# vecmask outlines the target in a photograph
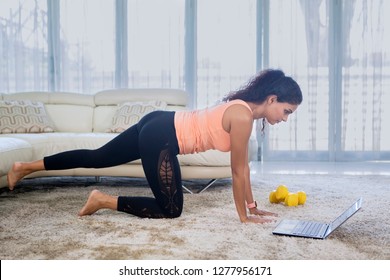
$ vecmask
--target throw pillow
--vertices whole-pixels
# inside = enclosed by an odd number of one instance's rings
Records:
[[[22,100],[8,100],[4,101],[0,101],[0,134],[17,133],[31,133],[54,132],[54,128],[47,114],[43,103],[38,101]]]
[[[117,110],[113,118],[112,122],[112,126],[109,132],[118,133],[122,132],[131,126],[139,122],[142,117],[151,112],[159,110],[165,110],[167,106],[167,103],[163,101],[150,101],[148,102],[126,102],[119,105]]]

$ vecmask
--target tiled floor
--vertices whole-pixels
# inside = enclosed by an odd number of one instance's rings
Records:
[[[254,174],[319,174],[356,175],[383,175],[390,176],[390,161],[384,162],[251,162],[251,173]]]

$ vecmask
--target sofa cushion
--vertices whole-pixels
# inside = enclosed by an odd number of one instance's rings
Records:
[[[115,114],[112,120],[112,126],[107,132],[121,133],[122,132],[131,126],[139,122],[140,119],[145,115],[151,112],[158,110],[165,110],[168,104],[164,101],[160,101],[156,100],[155,101],[141,102],[125,102],[119,105]]]
[[[92,126],[94,114],[94,108],[89,106],[80,105],[62,104],[46,104],[46,108],[47,112],[54,124],[56,132],[80,132],[78,133],[92,132]]]
[[[117,108],[117,106],[99,106],[94,109],[93,122],[93,132],[97,132],[99,133],[104,132],[111,131],[113,116],[115,115]]]
[[[54,132],[54,129],[52,123],[47,114],[44,106],[42,102],[37,101],[23,100],[7,100],[3,101],[0,101],[0,133],[4,134],[15,133],[31,133]]]

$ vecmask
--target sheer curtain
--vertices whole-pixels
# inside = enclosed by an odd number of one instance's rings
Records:
[[[216,0],[212,1],[202,0],[198,0],[197,17],[197,107],[203,107],[211,105],[231,91],[235,90],[244,85],[250,77],[256,73],[256,1],[252,0],[241,1],[235,0]]]
[[[31,91],[35,90],[91,93],[109,88],[132,87],[159,87],[188,89],[194,95],[191,102],[199,108],[211,105],[229,92],[243,86],[256,71],[265,68],[280,68],[299,82],[304,95],[304,102],[286,123],[267,127],[266,136],[261,139],[263,160],[390,160],[390,132],[385,123],[390,117],[390,54],[390,1],[378,0],[179,0],[1,0],[0,5],[0,92]]]
[[[91,94],[103,89],[119,87],[151,87],[184,88],[184,7],[185,1],[179,0],[56,0],[5,0],[0,2],[0,92],[7,92],[38,90],[67,91]]]
[[[344,52],[342,64],[342,114],[341,147],[344,157],[381,159],[380,151],[390,151],[390,130],[387,122],[390,118],[390,112],[388,108],[390,104],[390,15],[390,1],[355,1],[343,1],[344,20],[343,24]]]
[[[58,55],[62,63],[58,64],[60,75],[60,83],[56,90],[86,93],[93,93],[99,90],[109,88],[114,88],[115,78],[115,0],[68,0],[64,1],[60,1],[60,17],[59,26],[60,46]]]
[[[184,33],[185,29],[184,22],[184,13],[185,1],[177,0],[132,0],[127,2],[127,14],[128,20],[127,31],[128,49],[126,50],[128,55],[128,87],[152,87],[175,88],[184,88]]]
[[[281,69],[296,80],[300,86],[304,96],[303,102],[295,113],[290,116],[288,122],[274,126],[270,126],[267,135],[268,139],[265,146],[264,157],[269,160],[274,159],[284,160],[289,159],[323,159],[327,157],[328,147],[329,92],[328,41],[329,26],[328,21],[329,15],[327,1],[318,0],[306,1],[293,1],[278,0],[270,1],[269,12],[269,63],[268,67]]]
[[[343,1],[321,0],[304,0],[296,1],[274,0],[269,2],[269,38],[268,42],[269,54],[267,67],[281,68],[294,77],[303,88],[304,102],[288,122],[281,125],[269,127],[267,137],[264,141],[264,159],[269,160],[371,160],[390,159],[390,131],[384,124],[390,116],[390,112],[385,109],[390,100],[390,56],[390,27],[388,13],[390,9],[390,2],[381,0],[349,0]]]
[[[47,16],[47,4],[46,0],[39,0],[35,1],[0,1],[0,92],[28,91],[37,89],[48,90],[49,86],[48,79],[48,73]]]

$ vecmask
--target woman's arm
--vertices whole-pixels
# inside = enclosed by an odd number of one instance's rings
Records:
[[[238,118],[236,114],[235,120],[232,120],[230,132],[231,152],[231,166],[232,172],[233,192],[234,200],[239,217],[241,222],[247,222],[248,219],[246,207],[247,193],[247,185],[249,184],[247,156],[247,149],[249,137],[248,135],[248,131],[250,128],[251,118],[247,119],[242,115]]]
[[[231,151],[231,162],[233,190],[233,195],[236,208],[240,221],[246,223],[246,222],[263,223],[273,221],[268,219],[257,216],[248,216],[247,214],[246,201],[251,200],[253,201],[253,197],[250,182],[250,172],[248,160],[248,145],[250,136],[252,131],[253,119],[252,113],[244,106],[236,105],[227,109],[224,116],[224,128],[230,133]]]
[[[246,160],[247,164],[244,173],[245,171],[245,176],[246,180],[245,184],[246,202],[248,204],[253,203],[254,201],[254,200],[251,187],[250,175],[250,171],[248,155],[248,150],[247,148],[246,155]]]
[[[225,116],[228,121],[228,131],[230,135],[231,149],[231,162],[234,200],[237,212],[241,222],[251,222],[260,223],[269,222],[270,220],[258,217],[258,216],[247,216],[246,200],[253,199],[252,192],[250,186],[250,175],[248,161],[248,145],[250,134],[251,136],[253,121],[253,117],[250,111],[243,106],[231,106],[225,113]]]
[[[246,204],[251,204],[255,202],[252,191],[250,177],[250,172],[248,149],[246,154],[247,156],[246,162],[248,163],[246,168],[245,171],[246,182],[245,186]],[[256,204],[256,206],[249,209],[249,213],[253,215],[266,216],[279,216],[276,214],[271,212],[258,209]]]

